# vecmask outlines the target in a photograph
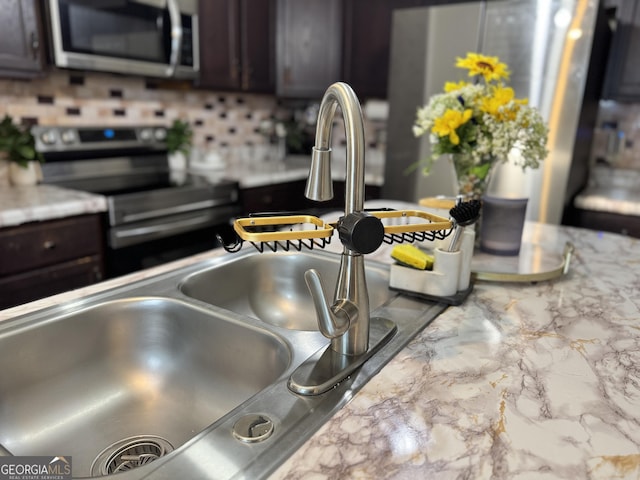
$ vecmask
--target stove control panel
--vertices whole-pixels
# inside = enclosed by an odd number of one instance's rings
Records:
[[[36,141],[36,147],[40,153],[100,150],[138,148],[142,147],[155,150],[166,150],[166,144],[167,128],[162,126],[126,127],[59,127],[35,126],[31,129]]]

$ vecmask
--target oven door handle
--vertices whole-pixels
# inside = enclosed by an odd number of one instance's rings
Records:
[[[121,222],[126,223],[137,221],[153,219],[159,217],[181,213],[189,212],[201,209],[216,207],[226,202],[213,200],[203,200],[205,201],[196,202],[178,206],[168,208],[152,210],[146,212],[125,214],[122,217]]]
[[[182,39],[183,35],[181,15],[176,0],[167,0],[167,9],[169,14],[170,24],[170,29],[171,49],[170,54],[169,67],[166,72],[167,77],[171,77],[174,76],[180,61],[180,55],[182,47]]]
[[[137,227],[125,230],[121,230],[113,232],[116,239],[121,239],[144,236],[146,237],[151,236],[157,238],[165,236],[176,231],[180,231],[185,228],[194,226],[207,225],[212,223],[212,217],[209,215],[201,215],[197,217],[160,224],[141,227]]]

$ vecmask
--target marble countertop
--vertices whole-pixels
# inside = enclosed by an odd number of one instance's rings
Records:
[[[589,186],[575,198],[575,206],[582,209],[614,213],[624,215],[640,216],[640,171],[607,167],[597,167],[592,171]]]
[[[528,222],[525,227],[525,239],[560,252],[567,240],[576,246],[569,273],[564,277],[536,284],[476,282],[474,291],[463,305],[447,309],[399,354],[270,478],[284,480],[315,478],[439,478],[536,479],[617,478],[639,479],[640,473],[640,240],[612,234]]]
[[[310,155],[289,156],[283,161],[264,161],[257,164],[253,161],[246,161],[238,160],[228,165],[221,164],[216,168],[191,168],[192,172],[215,178],[222,176],[238,181],[241,188],[251,188],[274,184],[307,179],[311,160]],[[384,182],[384,160],[382,152],[373,149],[367,153],[365,176],[365,181],[367,185],[381,186]],[[334,180],[344,180],[346,173],[346,162],[344,158],[344,152],[340,149],[336,149],[333,154],[331,175]]]
[[[527,241],[560,253],[568,240],[574,244],[575,251],[568,275],[551,281],[535,283],[496,283],[477,281],[469,298],[460,306],[447,308],[272,475],[272,480],[314,479],[415,478],[567,479],[586,478],[605,479],[640,478],[640,240],[613,234],[529,222],[524,226]],[[163,271],[225,252],[217,250],[184,260],[0,312],[0,320]],[[369,257],[389,262],[389,247],[385,245]]]
[[[103,212],[107,210],[107,203],[104,196],[47,185],[35,185],[37,186],[9,187],[0,187],[0,228],[19,225],[28,222],[48,220],[76,215]]]

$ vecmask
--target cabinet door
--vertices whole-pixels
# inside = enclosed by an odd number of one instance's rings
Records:
[[[303,210],[308,207],[311,201],[307,200],[304,195],[306,180],[297,180],[297,181],[261,186],[241,190],[241,201],[245,214],[284,211],[294,211]]]
[[[0,76],[29,77],[38,75],[42,70],[42,58],[40,44],[39,18],[35,0],[8,0],[3,2],[0,12]]]
[[[86,286],[102,280],[103,276],[102,258],[98,255],[93,255],[14,275],[0,278],[0,309],[7,308],[24,303],[66,291]]]
[[[200,70],[199,86],[203,87],[235,90],[240,88],[240,36],[238,20],[240,6],[238,0],[200,0],[199,5]]]
[[[0,276],[4,276],[59,263],[79,257],[102,253],[102,234],[100,216],[96,214],[87,215],[33,223],[0,229]]]
[[[278,0],[277,7],[276,37],[277,41],[277,70],[276,91],[279,96],[309,98],[320,98],[330,84],[340,79],[341,65],[342,25],[342,5],[340,0]]]
[[[275,11],[275,0],[201,0],[199,4],[200,56],[200,77],[199,86],[209,88],[266,93],[273,93],[275,89]]]
[[[640,101],[640,63],[636,57],[640,44],[640,2],[633,0],[624,0],[621,5],[616,16],[617,26],[612,39],[603,94],[604,98],[626,101]]]
[[[241,55],[241,90],[253,92],[272,93],[275,91],[275,0],[242,0],[240,11]]]
[[[295,181],[250,188],[241,190],[241,202],[245,214],[284,211],[306,211],[314,209],[325,210],[332,209],[343,210],[345,202],[345,181],[333,181],[334,198],[325,202],[318,202],[307,199],[304,194],[306,184],[306,180]],[[379,186],[365,185],[365,200],[380,199],[381,188]]]
[[[343,79],[350,84],[360,99],[364,97],[386,98],[387,92],[392,16],[394,5],[392,0],[349,0],[344,2],[344,37],[343,60]]]

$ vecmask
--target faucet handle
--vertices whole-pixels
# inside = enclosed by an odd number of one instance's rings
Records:
[[[320,332],[326,337],[332,339],[336,338],[345,333],[356,319],[358,315],[358,307],[352,302],[345,299],[338,299],[331,308],[326,299],[320,275],[314,268],[306,271],[304,275],[305,281],[310,292],[314,303]]]

